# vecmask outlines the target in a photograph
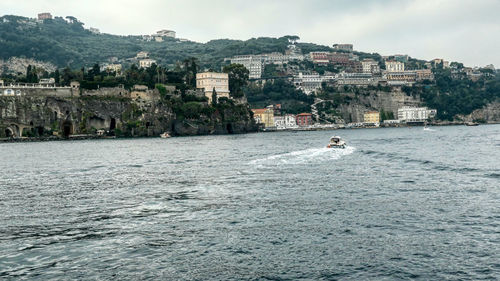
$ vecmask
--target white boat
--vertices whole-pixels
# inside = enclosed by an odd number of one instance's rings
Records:
[[[426,126],[424,126],[423,130],[426,131],[434,131],[432,129]]]
[[[160,137],[163,138],[170,138],[171,137],[169,133],[165,132],[161,134]]]
[[[342,138],[338,136],[334,136],[330,138],[330,142],[327,146],[327,148],[345,148],[346,146],[346,145],[345,141],[341,139]]]

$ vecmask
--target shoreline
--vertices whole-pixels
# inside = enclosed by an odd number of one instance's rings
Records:
[[[19,143],[40,142],[63,141],[99,140],[126,139],[143,139],[147,138],[154,139],[159,139],[162,137],[156,136],[126,137],[107,136],[87,135],[72,135],[67,138],[57,136],[35,137],[7,138],[0,138],[0,143]],[[354,129],[371,129],[396,128],[425,127],[422,125],[416,125],[398,124],[397,126],[393,125],[376,127],[372,126],[348,127],[309,127],[297,128],[265,130],[254,132],[241,133],[241,134],[264,133],[289,132],[319,131],[328,131]],[[432,123],[427,126],[443,127],[444,126],[467,126],[465,122],[449,122],[444,123]],[[202,134],[200,135],[184,135],[172,136],[171,138],[198,136],[206,136]],[[491,122],[479,124],[480,126],[489,125],[498,125],[500,122]],[[227,136],[232,134],[223,134]]]

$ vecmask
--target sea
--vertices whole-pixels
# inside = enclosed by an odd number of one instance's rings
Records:
[[[256,133],[254,134],[188,137],[39,142],[31,143],[0,143],[0,279],[11,280],[411,280],[500,280],[500,125],[482,125],[476,127],[458,126],[436,127],[426,130],[421,127],[337,130],[333,131]],[[344,149],[326,149],[332,135],[342,136],[349,146]]]

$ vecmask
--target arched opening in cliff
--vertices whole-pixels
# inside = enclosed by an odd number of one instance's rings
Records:
[[[38,135],[39,136],[43,136],[44,132],[44,127],[40,126],[38,127],[36,127],[36,131]]]
[[[227,133],[229,134],[233,134],[233,128],[231,123],[229,123],[226,125]]]
[[[115,118],[111,118],[110,123],[110,129],[109,127],[110,132],[113,132],[116,128],[116,120]]]
[[[5,131],[5,136],[6,138],[10,138],[14,137],[14,133],[12,129],[10,128],[6,128]]]
[[[73,132],[73,125],[71,121],[64,121],[62,127],[62,129],[63,137],[68,138]]]
[[[55,110],[54,112],[54,120],[55,122],[58,118],[58,114]]]

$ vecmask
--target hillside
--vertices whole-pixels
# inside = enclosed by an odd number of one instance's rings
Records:
[[[77,68],[107,61],[110,57],[116,57],[120,60],[134,57],[140,51],[148,51],[151,57],[157,60],[160,65],[171,65],[190,57],[198,58],[202,67],[213,68],[220,67],[224,58],[242,54],[258,54],[278,51],[283,53],[289,43],[287,37],[275,38],[253,38],[245,41],[225,39],[213,40],[206,43],[200,43],[175,39],[167,39],[163,42],[143,41],[140,36],[120,36],[108,34],[95,34],[84,28],[83,23],[72,17],[48,19],[42,22],[29,18],[9,15],[0,17],[0,59],[6,60],[12,57],[23,57],[51,63],[59,67]],[[305,53],[314,50],[330,50],[330,47],[307,43],[298,43]]]

